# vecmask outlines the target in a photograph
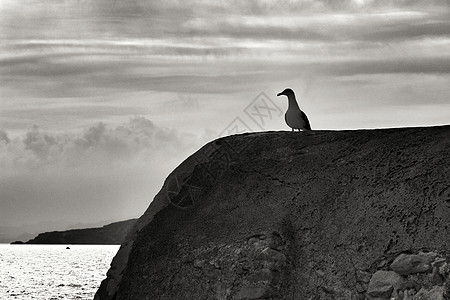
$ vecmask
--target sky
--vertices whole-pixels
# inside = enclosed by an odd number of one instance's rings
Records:
[[[92,222],[141,216],[171,170],[203,144],[220,136],[247,131],[290,130],[285,124],[283,114],[287,107],[286,98],[275,96],[287,86],[295,90],[300,107],[307,113],[313,129],[349,129],[444,125],[450,122],[450,2],[446,0],[298,0],[221,1],[137,0],[0,0],[0,226],[63,219],[78,222]]]

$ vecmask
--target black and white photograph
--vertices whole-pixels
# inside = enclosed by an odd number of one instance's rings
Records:
[[[450,300],[450,0],[191,0],[0,0],[0,300],[252,300]]]

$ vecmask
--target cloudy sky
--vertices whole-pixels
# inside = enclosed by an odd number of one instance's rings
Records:
[[[313,129],[354,129],[448,124],[450,119],[450,5],[448,0],[305,0],[195,1],[161,0],[0,0],[0,226],[60,219],[84,222],[139,216],[146,208],[172,168],[205,142],[236,128],[250,130],[287,130],[280,112],[286,109],[286,99],[276,98],[276,93],[287,87],[294,88],[301,107],[308,113]],[[266,119],[251,113],[256,106]],[[264,111],[260,103],[268,104],[272,109]]]

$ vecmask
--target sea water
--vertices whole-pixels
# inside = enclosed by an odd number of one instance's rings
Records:
[[[119,249],[120,245],[16,245],[0,244],[0,299],[44,299],[48,300],[65,299],[93,299],[96,291],[105,277],[111,261]]]

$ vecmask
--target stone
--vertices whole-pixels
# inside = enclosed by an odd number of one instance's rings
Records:
[[[438,267],[438,268],[445,264],[446,262],[446,258],[440,257],[436,257],[432,264],[433,267]]]
[[[230,287],[225,284],[221,282],[217,282],[217,283],[213,285],[213,290],[215,290],[215,299],[220,300],[224,300],[229,299],[229,297],[231,293],[231,287]]]
[[[362,293],[366,291],[367,289],[367,285],[366,283],[358,282],[356,284],[356,291],[357,289],[358,293]]]
[[[403,298],[400,299],[402,300],[411,300],[412,298],[417,292],[415,289],[411,289],[409,290],[405,290],[403,293]]]
[[[369,283],[370,279],[371,279],[372,275],[371,273],[359,270],[357,270],[356,273],[356,281],[358,282]]]
[[[415,291],[419,291],[422,287],[422,285],[418,282],[414,280],[403,280],[399,285],[398,290],[401,291],[406,291],[414,289]]]
[[[259,299],[268,297],[274,293],[268,285],[266,286],[259,286],[255,287],[249,286],[243,286],[235,296],[234,299],[238,300],[245,299]]]
[[[429,291],[424,288],[423,288],[416,294],[412,297],[412,300],[443,300],[445,299],[443,295],[444,289],[442,286],[435,286],[430,290]]]
[[[444,283],[443,288],[443,298],[446,300],[450,300],[450,279],[449,279]]]
[[[443,296],[444,291],[444,287],[440,286],[434,286],[429,292],[430,299],[435,300],[444,300],[444,294]]]
[[[258,299],[267,297],[273,295],[273,291],[270,285],[274,277],[273,272],[266,268],[257,271],[246,278],[243,285],[239,291],[235,295],[234,299]]]
[[[433,252],[427,252],[419,251],[418,255],[419,253],[419,255],[429,257],[432,262],[436,257],[438,257],[438,254],[437,253],[432,251]]]
[[[317,272],[316,273],[318,277],[323,277],[325,274],[325,272],[319,269],[315,271]]]
[[[433,300],[430,297],[429,292],[424,288],[422,288],[419,292],[412,297],[412,300]]]
[[[261,269],[256,272],[249,277],[248,280],[250,283],[254,284],[263,282],[264,283],[268,283],[273,279],[273,275],[271,270],[267,269]]]
[[[394,289],[393,287],[398,288],[402,280],[401,276],[395,272],[391,271],[384,271],[380,270],[373,274],[368,286],[367,290],[367,294],[372,297],[376,297],[384,299],[389,299]]]
[[[416,294],[411,298],[414,300],[443,300],[445,299],[443,295],[444,289],[442,286],[435,286],[430,290],[429,291],[424,288],[423,288]]]
[[[439,273],[444,276],[445,275],[450,273],[450,264],[446,262],[447,263],[445,263],[441,266],[439,268]]]
[[[253,244],[260,245],[261,243],[261,239],[257,237],[252,237],[248,239],[248,244],[253,245]]]
[[[276,250],[281,250],[277,248],[284,246],[285,243],[282,237],[279,232],[273,231],[275,232],[272,232],[270,240],[269,247]]]
[[[444,279],[439,272],[439,268],[436,266],[434,266],[432,272],[431,276],[431,280],[434,285],[442,285],[444,283]]]
[[[378,268],[382,268],[387,264],[387,260],[386,259],[382,259],[384,260],[380,261],[379,265],[378,263]]]
[[[273,249],[269,248],[265,248],[258,256],[257,259],[280,264],[284,264],[286,260],[286,256],[282,253]]]
[[[404,254],[400,254],[393,262],[390,266],[391,269],[401,275],[406,275],[418,273],[429,272],[432,270],[431,263],[431,257],[424,255]]]
[[[205,260],[200,260],[198,259],[194,261],[194,267],[199,268],[203,268],[205,264]]]
[[[209,262],[210,265],[215,267],[216,269],[220,269],[220,265],[218,261],[215,259],[214,259],[210,261]]]

